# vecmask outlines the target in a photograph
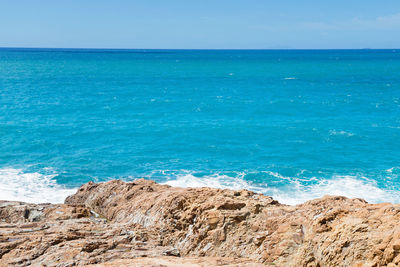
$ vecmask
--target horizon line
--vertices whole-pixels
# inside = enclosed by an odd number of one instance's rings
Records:
[[[14,46],[16,47],[8,46],[0,46],[0,49],[56,49],[63,50],[61,49],[92,50],[222,50],[220,51],[227,50],[399,50],[400,48],[103,48],[81,47],[34,47]]]

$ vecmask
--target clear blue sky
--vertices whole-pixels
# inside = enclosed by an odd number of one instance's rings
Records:
[[[400,0],[337,0],[333,1],[315,0],[147,0],[0,0],[0,47],[45,47],[100,48],[234,48],[242,49],[255,48],[265,49],[279,48],[400,48]]]

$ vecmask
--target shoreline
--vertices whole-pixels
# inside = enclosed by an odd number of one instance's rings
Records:
[[[0,266],[24,266],[44,263],[48,266],[66,266],[79,265],[118,266],[123,263],[128,266],[142,266],[164,262],[166,266],[198,266],[231,264],[230,266],[394,266],[400,262],[400,227],[397,222],[400,218],[400,206],[388,203],[370,204],[361,199],[350,199],[338,196],[327,196],[294,206],[281,204],[273,198],[246,190],[238,190],[203,188],[181,188],[158,184],[150,180],[141,179],[128,183],[118,180],[95,184],[90,182],[80,187],[75,194],[68,197],[63,204],[33,204],[18,202],[0,201]]]
[[[310,200],[322,197],[325,195],[334,195],[345,196],[349,198],[362,198],[371,203],[382,203],[386,202],[395,203],[400,203],[400,192],[395,190],[388,183],[387,187],[377,183],[373,178],[369,178],[350,175],[337,175],[325,178],[322,175],[317,182],[306,184],[296,182],[296,177],[285,176],[277,172],[265,171],[256,174],[271,176],[263,178],[273,180],[268,182],[255,182],[244,177],[253,173],[233,173],[229,175],[216,172],[198,177],[194,171],[183,171],[176,173],[174,170],[173,175],[167,175],[160,177],[154,177],[143,175],[147,179],[156,179],[158,183],[170,185],[175,187],[192,188],[210,187],[213,188],[239,190],[244,189],[270,196],[281,203],[291,205],[295,205],[302,204]],[[58,173],[51,171],[49,173],[38,171],[27,171],[10,167],[0,169],[0,194],[3,200],[16,201],[21,201],[31,203],[38,203],[47,202],[55,204],[59,203],[63,203],[66,197],[75,193],[81,184],[74,183],[70,184],[58,183]],[[280,187],[275,184],[273,179],[288,181],[286,186]],[[397,175],[398,167],[393,167],[385,171],[391,173],[396,168],[393,172]],[[128,182],[136,181],[131,177],[122,180]]]

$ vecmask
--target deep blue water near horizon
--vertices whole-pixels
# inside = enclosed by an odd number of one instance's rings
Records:
[[[143,177],[178,186],[210,186],[226,188],[246,188],[271,195],[282,202],[292,204],[328,194],[362,197],[371,202],[400,201],[400,50],[112,50],[90,49],[5,49],[0,49],[0,199],[60,202],[78,186],[89,181],[106,181],[112,179],[132,180]]]

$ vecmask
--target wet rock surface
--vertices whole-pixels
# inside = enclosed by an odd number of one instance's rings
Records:
[[[85,184],[73,195],[67,198],[64,204],[31,204],[16,202],[0,201],[0,266],[73,266],[77,265],[96,266],[358,266],[400,266],[400,205],[386,204],[368,204],[364,200],[330,196],[313,200],[297,206],[282,205],[270,197],[244,190],[237,191],[206,188],[176,188],[141,179],[130,183],[115,180],[100,184],[91,183]]]

